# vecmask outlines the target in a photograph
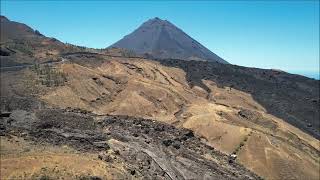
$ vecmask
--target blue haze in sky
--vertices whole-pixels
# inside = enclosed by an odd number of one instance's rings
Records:
[[[25,23],[47,36],[56,38],[61,41],[83,46],[98,48],[104,48],[109,46],[134,30],[145,21],[151,18],[157,17],[168,20],[216,54],[233,64],[251,67],[281,69],[289,72],[301,74],[319,79],[319,1],[275,1],[269,2],[257,1],[253,2],[247,1],[229,1],[225,2],[213,1],[203,1],[199,2],[187,1],[141,1],[137,2],[129,1],[114,2],[110,1],[70,1],[66,2],[52,1],[1,1],[1,14],[6,16],[11,20]]]

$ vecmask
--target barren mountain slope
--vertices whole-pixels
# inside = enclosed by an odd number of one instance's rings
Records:
[[[265,105],[256,100],[255,94],[244,90],[235,89],[230,80],[230,86],[221,86],[221,81],[208,78],[204,78],[198,83],[194,77],[190,83],[190,76],[200,74],[196,69],[202,70],[196,63],[190,62],[188,71],[175,67],[162,65],[170,62],[165,61],[161,62],[132,58],[111,57],[106,55],[97,54],[85,55],[80,53],[65,56],[66,61],[51,68],[62,72],[66,75],[67,81],[62,85],[57,86],[51,85],[42,85],[43,75],[37,74],[36,70],[25,70],[22,76],[30,77],[21,83],[26,83],[23,87],[30,87],[26,92],[34,92],[35,98],[41,100],[46,106],[64,108],[79,108],[99,114],[124,115],[154,119],[175,125],[177,127],[184,127],[192,130],[201,137],[203,142],[227,154],[234,153],[238,155],[237,161],[241,163],[258,174],[269,179],[287,178],[300,179],[305,176],[314,179],[319,178],[319,141],[268,112]],[[11,81],[2,89],[10,89],[10,87],[17,87],[19,83]],[[205,68],[214,68],[217,64],[206,64]],[[273,71],[261,70],[254,70],[258,72],[273,73]],[[10,76],[8,71],[7,76],[2,75],[6,80]],[[235,71],[241,71],[241,67]],[[241,85],[247,85],[243,81]],[[219,78],[229,77],[226,75]],[[217,73],[217,71],[207,71]]]
[[[26,38],[31,43],[23,43],[16,47],[20,39],[11,39],[12,47],[6,42],[1,44],[1,63],[5,62],[10,66],[23,63],[45,62],[51,57],[55,57],[58,63],[37,64],[19,69],[1,68],[1,143],[1,165],[1,175],[7,177],[20,176],[25,178],[47,176],[53,177],[61,176],[80,179],[84,176],[96,175],[102,178],[162,177],[174,179],[174,174],[179,179],[190,177],[197,179],[205,177],[218,178],[258,178],[219,152],[212,151],[212,147],[226,154],[237,154],[236,161],[266,179],[319,179],[319,81],[279,71],[256,69],[211,62],[168,60],[154,60],[138,58],[129,58],[127,50],[114,48],[101,51],[74,48],[68,49],[63,43],[53,56],[37,56],[56,46],[47,42],[48,38],[31,32],[30,36],[21,36],[24,42]],[[34,43],[31,56],[22,50]],[[21,162],[31,162],[34,171]],[[74,161],[79,163],[65,162],[62,158]],[[23,175],[16,168],[26,170]],[[156,156],[152,152],[158,152],[162,157]],[[192,130],[194,134],[187,130],[178,128],[186,128]],[[80,162],[88,165],[79,167]],[[98,156],[97,152],[105,152]],[[38,148],[45,151],[40,153]]]
[[[172,58],[180,59],[185,60],[201,60],[219,62],[223,63],[227,63],[226,61],[212,52],[195,40],[193,39],[180,29],[168,21],[166,20],[162,20],[158,18],[154,18],[149,20],[141,25],[140,27],[130,34],[125,36],[125,37],[114,44],[111,47],[123,48],[131,50],[136,53],[141,54],[152,57],[157,59]]]

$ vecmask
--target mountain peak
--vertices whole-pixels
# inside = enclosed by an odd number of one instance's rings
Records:
[[[112,47],[124,48],[133,51],[138,54],[145,54],[152,57],[156,59],[172,59],[193,60],[214,61],[224,63],[228,63],[195,40],[189,36],[184,32],[169,21],[160,19],[159,17],[155,17],[145,22],[137,29],[133,32],[111,46]]]
[[[169,21],[158,18],[160,17],[156,17],[151,19],[150,19],[144,23],[142,24],[145,25],[153,26],[158,25],[171,25],[173,24],[169,22]]]
[[[150,21],[161,22],[165,22],[167,20],[162,20],[161,18],[157,17],[150,19]]]
[[[152,19],[155,20],[160,21],[158,20],[162,21],[163,20],[158,17],[156,17]]]

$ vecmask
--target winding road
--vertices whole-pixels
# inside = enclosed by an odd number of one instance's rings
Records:
[[[0,71],[5,71],[16,70],[25,68],[34,66],[34,64],[25,64],[25,65],[9,66],[4,67],[0,67]],[[69,60],[66,60],[68,59],[62,58],[61,61],[55,62],[47,62],[41,63],[39,64],[44,65],[46,64],[51,65],[64,63]]]

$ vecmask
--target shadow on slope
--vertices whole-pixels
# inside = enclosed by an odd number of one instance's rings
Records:
[[[232,88],[249,93],[260,104],[271,114],[283,119],[289,123],[319,139],[320,139],[319,124],[319,80],[312,79],[297,75],[293,75],[282,71],[252,68],[248,68],[239,66],[210,62],[191,61],[173,60],[158,60],[162,65],[177,67],[183,69],[186,73],[186,79],[191,87],[198,86],[206,90],[209,94],[211,90],[201,81],[204,80],[210,80],[217,83],[218,86],[223,87],[229,87],[231,91]]]

